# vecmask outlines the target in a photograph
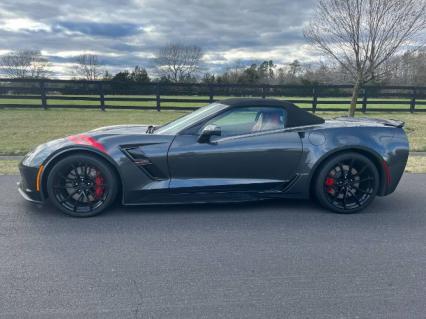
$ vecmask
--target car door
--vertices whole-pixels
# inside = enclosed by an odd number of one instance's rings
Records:
[[[178,192],[224,192],[267,191],[283,187],[295,176],[302,150],[302,143],[297,132],[285,130],[285,122],[286,116],[285,109],[281,107],[239,107],[227,111],[200,125],[195,129],[176,136],[169,150],[168,157],[170,176],[170,190]],[[200,131],[206,126],[212,124],[221,127],[222,135],[203,143],[199,142]],[[267,118],[271,119],[275,113],[275,120],[268,123]]]

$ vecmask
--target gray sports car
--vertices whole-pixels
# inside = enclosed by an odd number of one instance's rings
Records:
[[[25,157],[20,165],[21,179],[18,189],[25,199],[36,202],[42,202],[48,199],[60,210],[71,216],[86,217],[98,214],[119,199],[123,205],[225,202],[260,200],[275,198],[315,198],[324,207],[338,213],[351,213],[359,211],[371,203],[376,195],[383,196],[392,193],[398,185],[407,161],[409,148],[403,122],[365,118],[338,118],[326,121],[287,102],[268,99],[230,99],[208,105],[163,126],[125,125],[99,128],[89,132],[52,141],[39,146]]]

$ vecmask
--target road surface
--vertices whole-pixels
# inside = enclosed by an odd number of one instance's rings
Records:
[[[103,215],[88,219],[69,218],[49,207],[38,207],[23,201],[15,189],[17,176],[0,176],[0,318],[262,318],[426,318],[426,175],[406,174],[396,193],[386,198],[378,198],[365,213],[353,215],[338,215],[327,212],[306,201],[278,201],[244,204],[122,208],[117,207]]]

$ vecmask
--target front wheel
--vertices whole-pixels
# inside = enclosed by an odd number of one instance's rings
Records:
[[[64,158],[55,164],[48,176],[47,185],[47,189],[51,202],[65,214],[76,217],[89,217],[99,214],[112,204],[117,194],[117,183],[114,174],[108,164],[94,156],[86,154],[76,154]]]
[[[316,197],[322,206],[337,213],[354,213],[363,209],[369,205],[377,194],[379,186],[379,175],[377,169],[370,159],[358,153],[344,153],[331,158],[321,167],[316,179],[314,188]]]

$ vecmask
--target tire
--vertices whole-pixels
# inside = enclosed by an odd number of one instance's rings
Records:
[[[110,166],[104,161],[92,155],[84,154],[75,154],[64,158],[57,162],[51,170],[48,176],[47,187],[49,198],[53,205],[67,215],[75,217],[91,217],[99,214],[109,207],[114,201],[118,190],[116,177]]]
[[[337,213],[349,214],[358,212],[366,208],[373,200],[378,192],[380,180],[378,170],[372,161],[365,156],[358,153],[350,152],[338,155],[327,160],[320,168],[315,181],[314,189],[316,198],[323,207]]]

